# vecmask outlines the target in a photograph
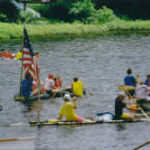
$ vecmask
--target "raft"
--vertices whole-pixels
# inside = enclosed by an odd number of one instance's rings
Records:
[[[40,100],[47,100],[51,98],[57,98],[64,97],[65,94],[68,93],[72,96],[70,97],[76,96],[74,95],[73,94],[70,88],[71,87],[65,87],[67,88],[53,90],[54,93],[55,91],[55,94],[51,94],[43,93],[45,94],[40,94]],[[28,98],[22,97],[24,96],[19,96],[19,94],[16,94],[14,97],[14,101],[23,101],[21,102],[28,101],[34,101],[38,100],[38,95],[32,96],[31,96]],[[86,95],[86,91],[84,91],[84,95]]]
[[[114,118],[114,114],[111,112],[105,111],[107,112],[96,113],[96,116],[95,117],[91,117],[87,119],[86,118],[84,122],[67,121],[63,120],[65,121],[59,121],[55,119],[50,119],[43,121],[38,122],[36,121],[29,121],[29,124],[32,126],[37,126],[35,125],[42,126],[54,126],[71,125],[93,125],[107,123],[112,124],[123,123],[127,123],[144,122],[150,122],[150,120],[146,118],[144,118],[146,117],[142,115],[144,114],[137,114],[136,119],[134,120],[115,120]]]
[[[39,122],[39,123],[36,121],[29,121],[29,124],[32,126],[37,126],[38,123],[39,125],[40,126],[66,126],[81,125],[79,126],[86,125],[94,125],[107,123],[108,124],[112,124],[125,123],[129,123],[144,122],[148,122],[148,120],[143,118],[144,119],[138,119],[133,121],[119,120],[103,121],[91,121],[93,120],[89,121],[82,122],[80,123],[81,122],[63,121],[51,121],[53,122],[43,121]]]
[[[40,94],[40,100],[47,100],[51,98],[57,98],[62,97],[67,93],[69,92],[65,90],[55,90],[55,92],[54,90],[55,94],[51,94],[43,93],[45,94]],[[31,96],[28,98],[21,96],[19,96],[18,94],[14,96],[14,100],[17,101],[34,101],[38,100],[38,95],[32,96]]]

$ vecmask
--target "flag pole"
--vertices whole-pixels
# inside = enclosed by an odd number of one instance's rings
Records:
[[[41,68],[36,68],[37,77],[38,85],[38,101],[37,105],[38,109],[37,118],[38,121],[37,126],[40,127],[40,80],[39,76],[40,70],[39,69]],[[34,57],[35,57],[35,56],[34,55]]]
[[[37,126],[40,127],[40,83],[41,85],[40,80],[40,68],[38,67],[39,68],[36,67],[37,72],[38,86],[38,114],[37,119],[38,117],[38,122]],[[39,49],[38,52],[39,54]],[[36,57],[36,59],[37,59],[37,58]]]
[[[19,92],[19,96],[21,96],[21,94],[22,82],[21,84],[23,77],[23,59],[22,61],[23,57],[23,50],[24,44],[22,44],[21,50],[22,56],[21,60],[21,64],[20,77],[20,83]]]
[[[23,77],[23,54],[24,42],[25,38],[24,31],[25,27],[25,23],[24,21],[23,30],[23,43],[21,49],[22,56],[21,60],[21,64],[20,77],[20,83],[19,92],[19,96],[21,96],[21,94],[22,82],[21,84]],[[25,15],[26,7],[26,1],[24,0],[23,3],[23,9]]]

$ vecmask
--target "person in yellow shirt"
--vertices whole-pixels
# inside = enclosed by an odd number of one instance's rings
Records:
[[[70,121],[83,122],[84,120],[85,119],[79,116],[75,113],[75,109],[77,108],[76,98],[73,98],[73,102],[71,102],[71,98],[70,94],[65,94],[64,97],[64,103],[61,107],[59,113],[59,118],[58,116],[57,120],[62,120],[63,118],[63,116],[65,116],[67,121]]]
[[[83,94],[84,96],[83,91],[85,91],[85,87],[83,86],[83,82],[82,81],[77,78],[79,77],[75,77],[73,80],[72,87],[72,93],[76,96],[83,96]]]

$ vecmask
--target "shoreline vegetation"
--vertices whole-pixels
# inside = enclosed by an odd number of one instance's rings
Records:
[[[51,39],[60,38],[73,37],[71,38],[80,37],[90,37],[107,35],[114,34],[124,34],[141,33],[145,34],[150,33],[150,20],[134,20],[123,14],[115,14],[115,11],[111,9],[106,6],[102,6],[101,8],[95,8],[96,4],[89,0],[76,1],[74,2],[66,0],[61,0],[59,1],[48,5],[36,4],[27,4],[30,9],[26,9],[26,11],[18,11],[18,13],[13,13],[8,16],[7,13],[0,13],[0,41],[5,40],[17,40],[23,38],[23,27],[25,22],[30,38],[35,39],[47,38]]]
[[[85,24],[76,22],[71,24],[71,23],[51,23],[44,21],[37,22],[34,24],[26,24],[26,27],[31,38],[49,38],[53,39],[55,38],[74,37],[82,37],[99,36],[111,34],[115,34],[138,33],[150,33],[150,20],[144,20],[146,21],[141,20],[131,21],[117,20],[102,24]],[[19,39],[23,37],[23,24],[7,23],[0,22],[0,40],[8,40]]]

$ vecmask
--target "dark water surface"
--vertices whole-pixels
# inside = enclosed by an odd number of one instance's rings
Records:
[[[110,111],[114,112],[114,100],[118,91],[118,85],[123,83],[123,79],[126,73],[127,67],[132,67],[134,74],[139,73],[142,81],[146,78],[146,74],[150,72],[150,35],[140,35],[135,34],[129,35],[108,36],[90,39],[82,38],[58,40],[44,40],[32,42],[34,49],[40,52],[39,62],[41,69],[41,79],[45,79],[48,73],[60,74],[62,77],[64,86],[71,84],[73,76],[79,76],[84,83],[94,94],[93,96],[88,95],[82,99],[78,101],[78,108],[77,113],[84,117],[95,116],[96,112]],[[35,127],[30,127],[28,124],[28,119],[36,119],[37,115],[36,102],[31,111],[27,111],[25,106],[19,102],[13,101],[13,95],[18,92],[19,74],[19,63],[15,60],[0,60],[0,103],[3,104],[4,109],[0,114],[0,138],[9,138],[33,136],[37,136],[36,141],[8,143],[0,144],[0,150],[8,150],[12,149],[25,150],[29,150],[33,149],[40,150],[114,150],[129,150],[150,138],[150,124],[145,122],[140,123],[122,124],[106,124],[83,126],[63,126],[44,127],[39,130]],[[60,98],[54,100],[56,101],[49,100],[41,102],[41,119],[44,120],[50,118],[56,118],[60,107],[63,102],[64,101]],[[7,43],[0,43],[0,49],[3,48],[10,49],[16,53],[20,47],[20,42],[9,42]],[[26,124],[24,125],[9,127],[4,125],[9,124],[17,123],[20,122]],[[147,145],[144,150],[150,149]]]

